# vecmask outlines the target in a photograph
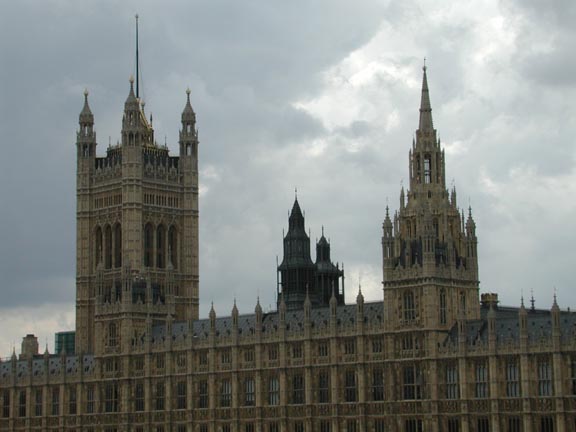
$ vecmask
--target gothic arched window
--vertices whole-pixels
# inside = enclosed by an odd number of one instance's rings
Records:
[[[121,226],[119,223],[115,225],[114,234],[114,267],[119,268],[122,264],[122,235]]]
[[[153,228],[151,223],[145,224],[144,233],[144,267],[151,267],[153,263]]]
[[[166,238],[165,229],[163,225],[158,225],[156,233],[156,247],[157,255],[156,266],[159,268],[165,268],[165,259],[166,255],[165,250],[165,246]]]
[[[168,251],[170,262],[174,268],[178,267],[177,261],[178,257],[178,246],[177,231],[175,226],[171,226],[168,233]]]
[[[102,229],[99,227],[96,228],[95,237],[95,263],[97,267],[102,261],[102,256],[103,240]]]
[[[105,228],[105,249],[104,253],[105,263],[105,268],[109,270],[112,266],[112,230],[109,224]]]

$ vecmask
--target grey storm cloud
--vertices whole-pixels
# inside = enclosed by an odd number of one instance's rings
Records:
[[[0,163],[0,263],[1,285],[0,322],[7,330],[0,344],[19,338],[24,317],[42,327],[41,332],[72,325],[75,271],[75,130],[86,87],[95,117],[99,154],[119,138],[123,105],[128,91],[128,76],[134,72],[134,13],[140,13],[140,51],[146,112],[153,115],[156,140],[176,152],[180,114],[185,102],[185,89],[189,86],[200,132],[200,241],[201,315],[205,315],[212,300],[219,315],[232,309],[232,292],[242,313],[253,310],[258,295],[265,306],[275,304],[276,256],[282,254],[282,236],[296,188],[313,241],[323,228],[331,241],[333,259],[346,264],[348,301],[352,301],[359,282],[369,300],[381,297],[380,226],[388,204],[392,213],[398,206],[399,187],[408,183],[408,152],[417,123],[422,59],[427,57],[434,121],[447,151],[447,182],[454,180],[463,209],[472,204],[479,234],[481,291],[499,291],[504,302],[516,304],[533,289],[541,307],[551,305],[551,287],[556,285],[562,305],[575,305],[571,267],[574,257],[576,205],[567,198],[576,193],[576,149],[573,137],[576,124],[574,61],[570,53],[576,43],[574,2],[490,1],[479,11],[472,2],[380,1],[271,1],[127,2],[37,1],[3,2],[0,20],[0,134],[3,142]]]

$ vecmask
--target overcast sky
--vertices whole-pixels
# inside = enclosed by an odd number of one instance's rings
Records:
[[[472,206],[478,233],[481,292],[498,292],[502,303],[516,305],[533,290],[537,307],[550,307],[555,289],[561,307],[576,307],[576,229],[576,55],[576,4],[573,0],[343,1],[181,1],[177,2],[95,1],[0,1],[0,201],[0,357],[7,356],[25,333],[34,333],[52,349],[54,331],[74,329],[75,270],[75,133],[86,87],[95,120],[99,156],[120,137],[122,111],[134,65],[134,13],[140,14],[140,51],[146,112],[153,112],[156,138],[176,153],[180,116],[189,86],[200,133],[200,316],[205,317],[213,300],[218,316],[231,313],[233,293],[241,313],[252,313],[258,294],[265,309],[274,304],[276,255],[282,255],[282,237],[296,189],[314,242],[323,227],[331,241],[333,261],[345,262],[347,301],[353,303],[360,280],[367,300],[381,300],[381,227],[387,201],[392,211],[398,208],[400,185],[408,181],[408,152],[417,123],[423,60],[426,56],[434,122],[446,151],[447,183],[456,185],[460,206]]]

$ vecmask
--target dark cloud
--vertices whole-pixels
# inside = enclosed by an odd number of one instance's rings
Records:
[[[455,179],[462,207],[472,204],[479,232],[482,291],[500,290],[506,303],[517,303],[520,290],[531,288],[543,297],[554,283],[567,304],[576,302],[571,292],[570,246],[576,239],[572,227],[576,211],[567,198],[576,193],[574,131],[576,112],[571,103],[576,93],[571,52],[576,40],[573,27],[574,2],[493,2],[480,10],[471,2],[429,5],[419,2],[332,1],[272,3],[268,2],[176,1],[168,7],[149,2],[26,2],[5,4],[0,19],[0,133],[4,140],[0,169],[0,267],[3,311],[23,306],[31,315],[37,305],[50,303],[69,308],[74,295],[75,231],[75,131],[84,87],[90,88],[90,103],[95,116],[100,153],[119,137],[123,104],[128,91],[128,76],[134,72],[134,13],[140,13],[143,87],[147,113],[153,113],[156,139],[175,151],[185,88],[189,85],[200,131],[201,199],[201,314],[206,315],[212,299],[219,315],[230,312],[233,292],[242,312],[252,311],[258,294],[263,305],[274,304],[276,255],[282,255],[282,235],[296,187],[313,239],[319,236],[322,225],[331,240],[333,259],[346,264],[349,301],[353,300],[360,278],[368,299],[381,298],[380,229],[387,202],[392,212],[397,208],[401,180],[408,185],[408,152],[417,123],[422,60],[427,56],[434,121],[447,150],[447,182]]]

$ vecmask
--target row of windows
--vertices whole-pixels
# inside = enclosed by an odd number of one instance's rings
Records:
[[[116,382],[102,386],[102,396],[101,412],[119,412],[119,386]],[[295,374],[289,378],[289,404],[306,404],[305,385],[305,377],[301,374]],[[331,403],[330,374],[326,372],[320,372],[316,378],[315,398],[317,403]],[[240,400],[238,401],[241,406],[254,406],[256,402],[256,384],[254,378],[245,378],[241,383]],[[222,379],[217,384],[217,406],[222,407],[231,407],[233,395],[232,390],[232,383],[230,379]],[[275,406],[280,405],[280,377],[274,376],[269,378],[266,384],[265,398],[268,405]],[[344,379],[344,402],[354,402],[358,401],[356,375],[354,371],[346,371]],[[165,382],[156,382],[151,389],[152,410],[165,410],[166,392]],[[384,384],[383,373],[381,369],[374,369],[372,377],[371,393],[373,401],[380,401],[384,399]],[[186,381],[180,381],[175,384],[174,397],[175,409],[187,409],[188,405],[187,385]],[[196,401],[197,408],[209,408],[209,381],[199,381],[197,385],[197,394]],[[133,388],[133,398],[134,410],[138,412],[145,410],[145,388],[143,383],[136,383]],[[49,415],[60,415],[61,393],[60,387],[53,387],[49,393]],[[68,414],[76,414],[78,410],[77,401],[76,387],[68,386],[65,393],[68,409],[64,411]],[[89,414],[97,412],[96,406],[95,387],[90,385],[85,388],[85,412]],[[44,392],[40,389],[34,389],[32,399],[33,407],[32,416],[42,416]],[[23,389],[18,392],[18,416],[27,417],[27,390]],[[10,392],[6,389],[3,394],[2,417],[10,417]]]
[[[174,268],[178,268],[178,234],[175,226],[171,226],[167,229],[162,223],[155,227],[151,223],[147,223],[144,228],[144,263],[145,267],[150,267],[165,268],[169,262]]]
[[[97,209],[114,206],[120,205],[122,202],[122,195],[120,194],[115,194],[117,195],[112,195],[101,197],[95,198],[94,201],[94,208]]]
[[[505,393],[507,397],[521,397],[520,375],[520,371],[518,363],[514,361],[508,361],[505,366]],[[553,395],[552,374],[551,365],[549,361],[540,361],[537,365],[537,394],[544,397]],[[486,363],[479,363],[475,365],[474,398],[489,398],[489,378],[488,368]],[[460,397],[459,390],[459,379],[457,366],[450,365],[445,368],[445,397],[448,399],[457,399]],[[576,376],[572,384],[576,392]]]
[[[351,355],[356,354],[356,339],[350,338],[344,340],[341,346],[341,352],[345,355]],[[291,358],[298,359],[303,358],[303,343],[294,343],[289,346],[288,354]],[[266,347],[266,358],[270,361],[278,360],[279,356],[279,348],[277,344],[271,344]],[[328,357],[330,352],[330,347],[328,342],[322,342],[318,344],[314,354],[322,358]],[[231,349],[227,348],[220,351],[219,358],[220,364],[231,364],[231,357],[232,359]],[[382,353],[383,349],[383,341],[380,339],[373,339],[371,342],[372,353]],[[244,362],[250,363],[255,361],[255,353],[254,349],[247,349],[242,353]],[[199,364],[203,366],[208,365],[208,352],[198,352],[199,360]]]
[[[145,193],[143,197],[144,199],[144,204],[159,206],[178,208],[180,205],[180,200],[178,197]]]

